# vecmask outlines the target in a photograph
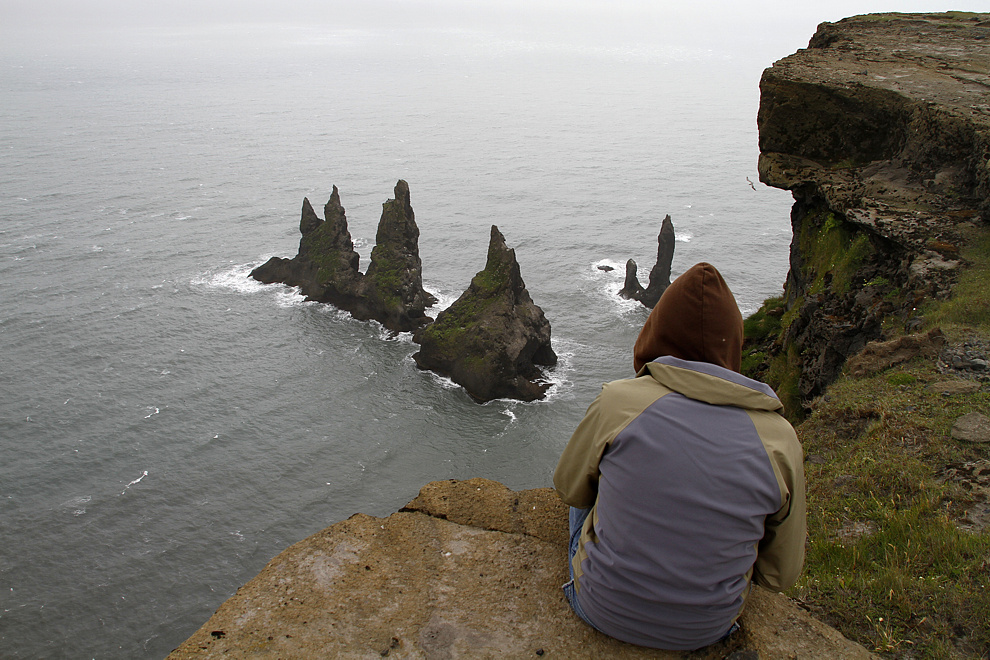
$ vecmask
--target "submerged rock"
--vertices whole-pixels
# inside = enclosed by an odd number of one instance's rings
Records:
[[[413,339],[422,347],[413,357],[419,369],[427,369],[448,377],[464,387],[473,398],[481,402],[499,398],[512,398],[529,401],[541,398],[549,385],[539,381],[543,374],[537,365],[553,366],[558,358],[551,347],[551,327],[542,310],[532,300],[522,279],[514,251],[508,248],[498,228],[493,224],[486,267],[474,277],[468,289],[447,309],[439,313],[434,323],[418,331]]]
[[[376,241],[367,275],[359,272],[359,254],[354,250],[337,187],[333,186],[330,198],[324,208],[325,220],[318,217],[308,199],[304,199],[300,223],[301,238],[298,254],[292,259],[274,257],[251,272],[250,276],[264,283],[278,282],[299,287],[306,299],[331,304],[362,320],[375,319],[392,331],[412,331],[430,322],[424,311],[437,300],[422,288],[422,267],[418,252],[419,231],[411,208],[408,184],[400,179],[395,187],[395,199],[384,203]]]
[[[650,273],[648,286],[644,289],[639,282],[637,276],[637,263],[631,259],[627,260],[625,281],[623,288],[619,293],[621,297],[638,301],[650,308],[654,307],[663,293],[670,284],[671,265],[675,246],[675,235],[671,218],[669,214],[663,219],[658,239],[657,261]]]

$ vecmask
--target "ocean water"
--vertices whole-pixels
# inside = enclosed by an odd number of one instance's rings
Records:
[[[148,32],[117,42],[0,49],[0,601],[0,656],[7,658],[161,658],[198,628],[220,604],[286,546],[356,512],[387,516],[434,479],[488,477],[516,489],[549,486],[558,455],[602,382],[631,375],[631,347],[648,310],[617,297],[627,258],[637,259],[643,281],[654,263],[661,219],[670,213],[677,233],[674,275],[705,259],[723,271],[745,315],[781,290],[787,268],[790,195],[758,184],[756,117],[759,73],[771,63],[742,53],[624,42],[508,37],[481,30],[359,29],[324,31],[283,27]],[[545,401],[475,403],[453,384],[416,369],[410,336],[389,337],[375,322],[358,322],[331,307],[304,302],[294,289],[250,281],[248,271],[273,255],[294,256],[303,196],[320,209],[337,184],[355,243],[367,265],[383,203],[399,178],[408,181],[419,228],[425,285],[449,305],[484,265],[490,226],[495,223],[515,250],[530,293],[551,322],[559,364],[547,374],[555,384]]]

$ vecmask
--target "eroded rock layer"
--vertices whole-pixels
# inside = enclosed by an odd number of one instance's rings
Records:
[[[806,49],[777,62],[763,73],[758,121],[760,133],[760,178],[766,184],[791,191],[796,199],[791,215],[793,233],[781,336],[762,348],[786,364],[775,369],[794,384],[794,398],[807,403],[838,375],[847,357],[883,335],[883,319],[899,318],[909,329],[918,307],[926,298],[948,296],[970,229],[990,217],[990,14],[949,13],[945,14],[890,14],[861,16],[821,25]]]

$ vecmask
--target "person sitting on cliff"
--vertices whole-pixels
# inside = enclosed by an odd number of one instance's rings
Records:
[[[664,293],[641,330],[634,349],[635,378],[609,382],[588,409],[563,452],[554,475],[554,485],[563,502],[570,505],[570,581],[562,587],[575,613],[588,624],[611,637],[638,645],[671,650],[694,650],[722,640],[738,628],[737,622],[753,582],[779,592],[794,585],[803,567],[806,530],[803,453],[792,426],[781,416],[782,405],[769,386],[741,375],[742,318],[731,292],[717,269],[701,262],[676,279]]]

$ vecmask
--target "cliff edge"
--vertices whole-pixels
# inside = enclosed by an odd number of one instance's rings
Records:
[[[750,373],[760,378],[766,371],[792,410],[803,408],[840,374],[846,359],[871,342],[914,329],[919,323],[917,310],[925,301],[945,299],[965,262],[960,255],[972,240],[973,230],[990,218],[990,14],[952,12],[941,14],[884,14],[859,16],[821,25],[806,47],[763,72],[758,123],[760,135],[760,178],[766,184],[791,191],[795,200],[791,215],[793,234],[784,299],[770,302],[765,310],[783,318],[756,350],[769,357],[762,366],[752,359]]]
[[[168,657],[172,660],[221,657],[342,658],[684,658],[685,653],[659,651],[621,643],[588,627],[571,612],[560,588],[567,579],[567,509],[550,488],[514,492],[494,481],[473,479],[430,483],[402,510],[383,519],[357,514],[289,547],[220,607],[211,619]],[[741,630],[728,640],[688,655],[698,659],[796,658],[865,659],[872,655],[813,617],[784,596],[756,588],[741,619]]]

